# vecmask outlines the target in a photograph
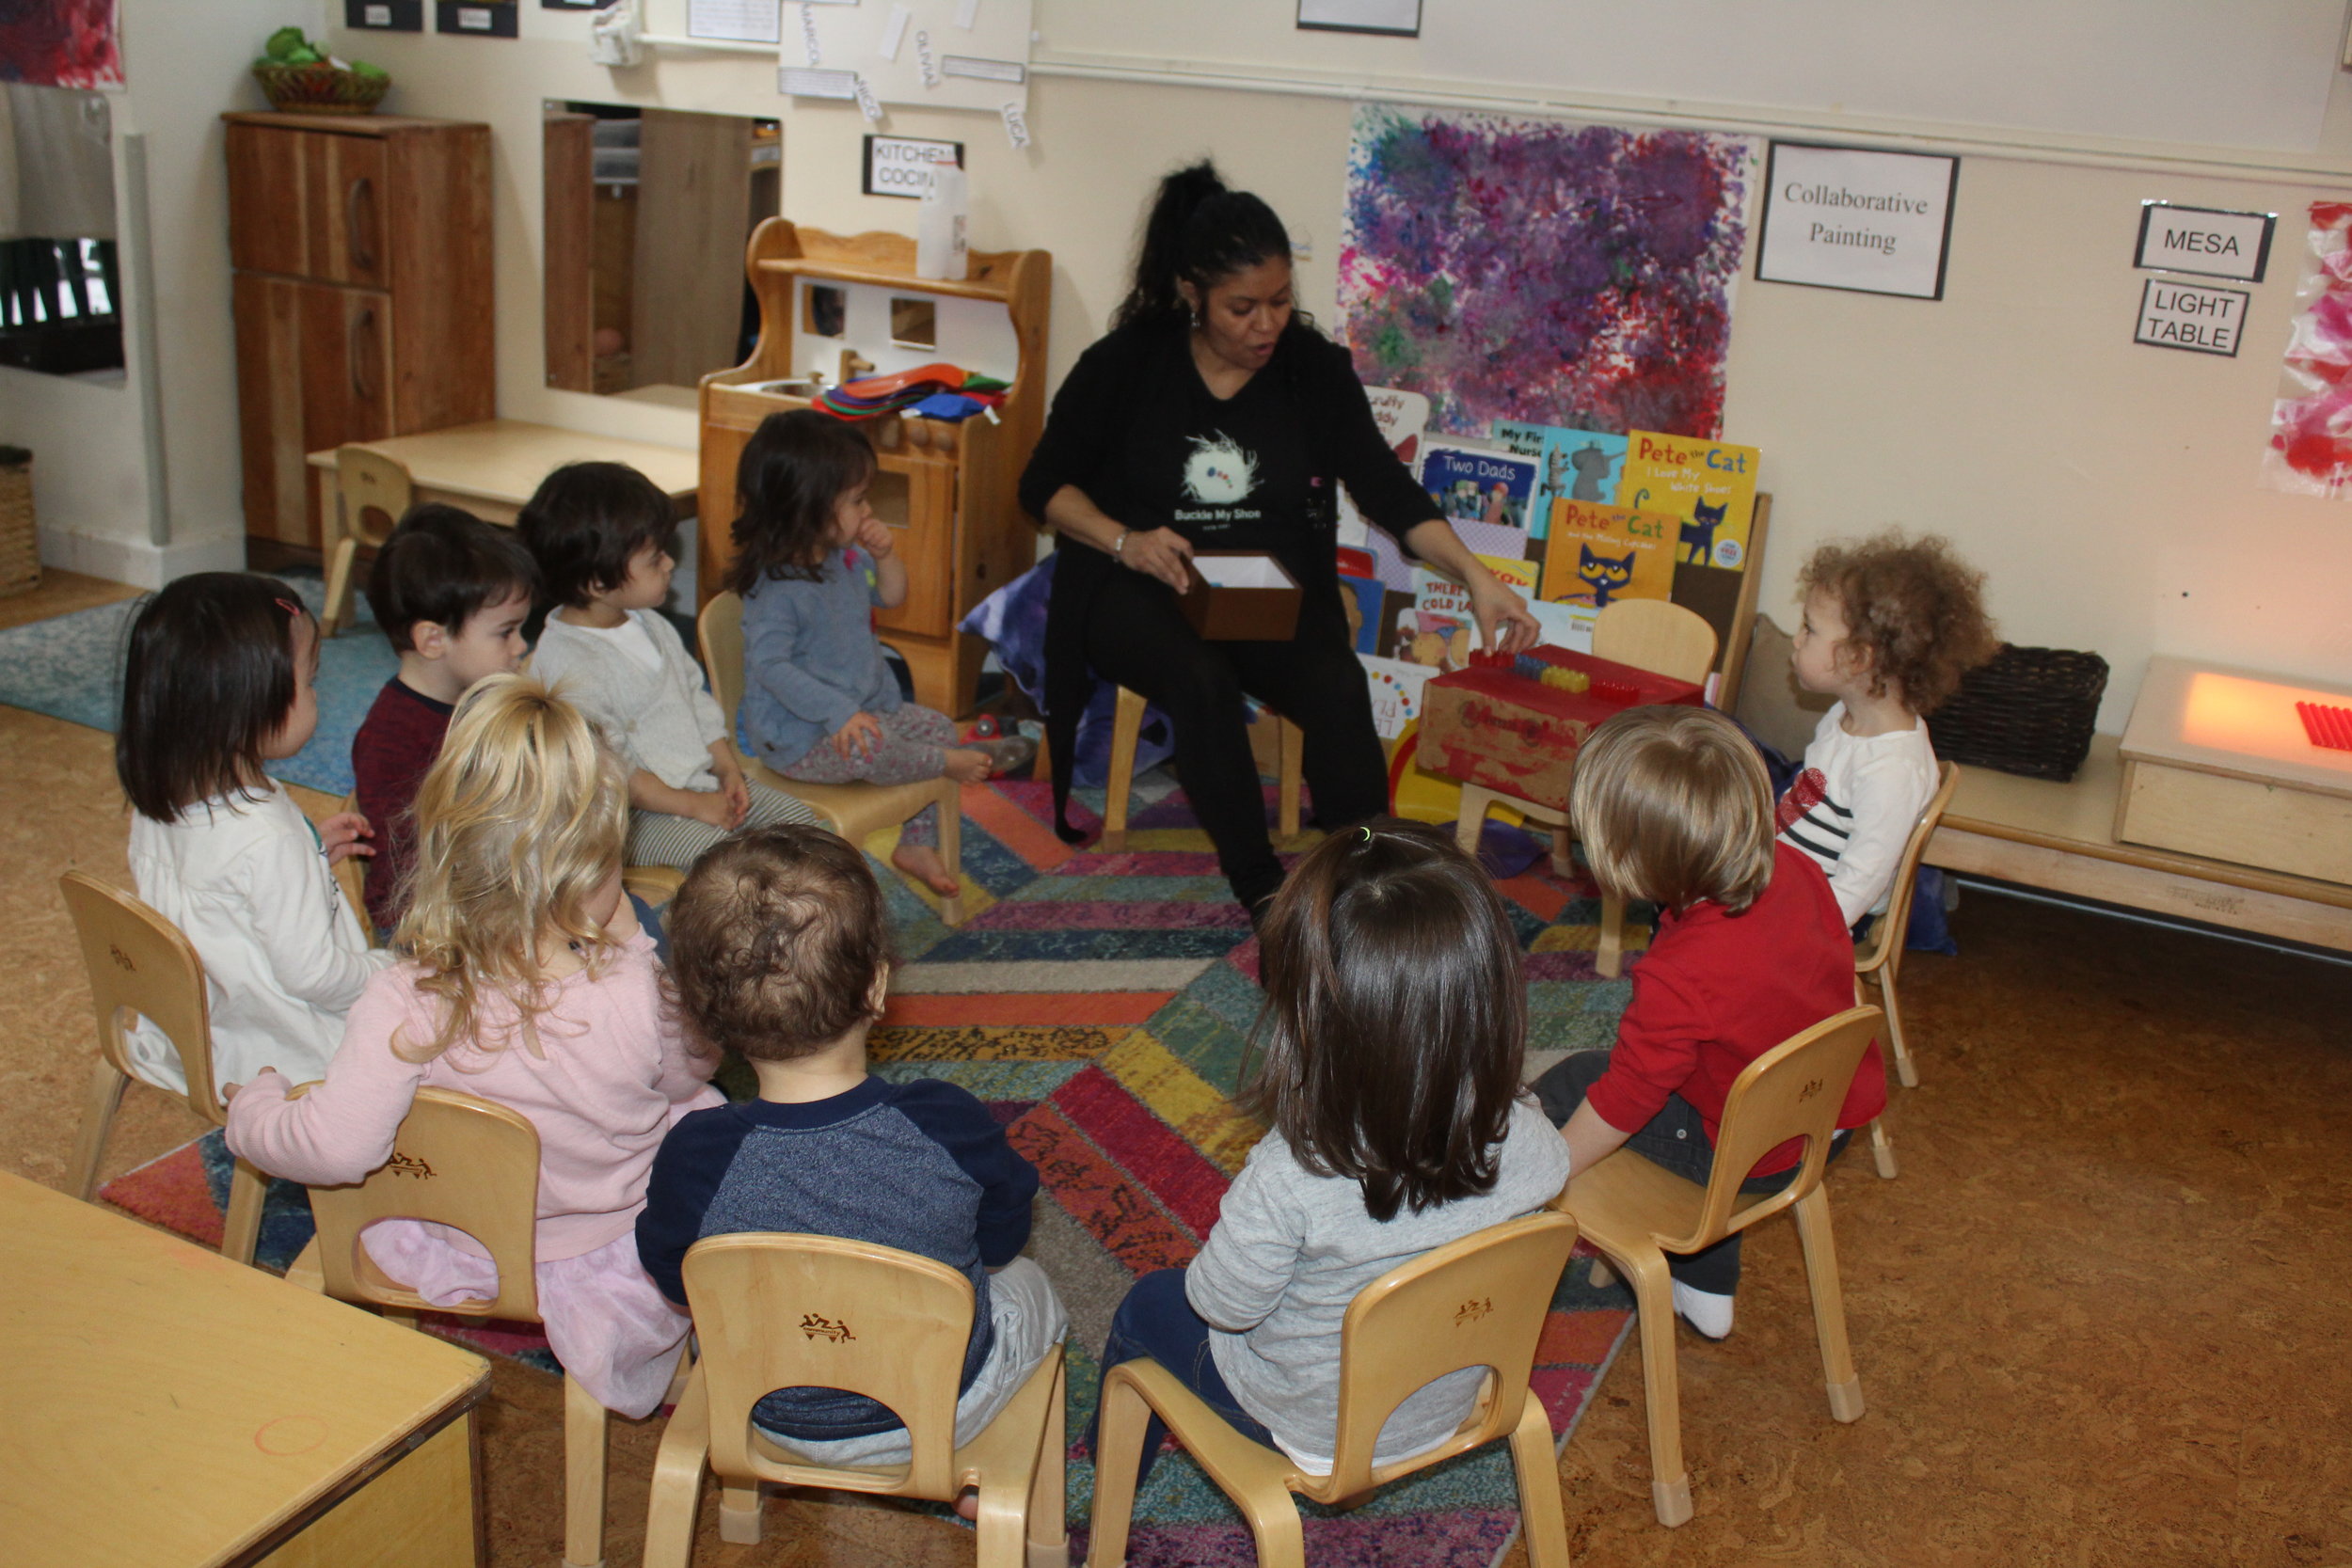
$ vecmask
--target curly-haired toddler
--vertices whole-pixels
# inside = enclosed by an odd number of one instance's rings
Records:
[[[1793,672],[1804,689],[1838,699],[1820,721],[1799,774],[1779,800],[1778,836],[1820,863],[1850,925],[1883,909],[1908,835],[1937,786],[1937,763],[1924,718],[1955,692],[1965,671],[1989,659],[2000,645],[1981,603],[1983,574],[1968,567],[1938,535],[1908,541],[1898,530],[1857,542],[1826,545],[1816,551],[1799,576],[1804,616],[1794,644]]]

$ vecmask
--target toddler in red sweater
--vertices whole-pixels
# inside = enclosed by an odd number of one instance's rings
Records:
[[[1771,786],[1755,746],[1730,720],[1711,710],[1655,706],[1627,711],[1596,729],[1580,750],[1569,808],[1593,873],[1606,892],[1661,906],[1657,935],[1630,974],[1632,994],[1613,1049],[1570,1054],[1533,1085],[1568,1147],[1572,1170],[1581,1170],[1623,1147],[1696,1182],[1709,1180],[1718,1126],[1731,1085],[1748,1063],[1796,1034],[1853,1006],[1852,948],[1839,904],[1820,866],[1775,837]],[[1738,1233],[1709,1250],[1669,1258],[1676,1311],[1711,1339],[1730,1333],[1740,1264]],[[1885,1104],[1884,1070],[1875,1043],[1846,1091],[1837,1124],[1844,1131],[1867,1125]],[[1775,1192],[1795,1178],[1803,1143],[1793,1139],[1759,1160],[1741,1190]],[[1833,1155],[1849,1140],[1841,1130]]]

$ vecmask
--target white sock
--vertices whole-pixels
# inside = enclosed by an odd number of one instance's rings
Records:
[[[1735,1298],[1731,1295],[1698,1291],[1676,1280],[1671,1287],[1674,1311],[1692,1324],[1692,1328],[1708,1339],[1720,1340],[1727,1337],[1733,1329]]]

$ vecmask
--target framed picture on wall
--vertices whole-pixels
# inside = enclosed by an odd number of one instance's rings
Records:
[[[517,37],[519,8],[515,0],[437,0],[436,18],[437,31],[441,34],[488,38],[513,39]]]
[[[423,0],[344,0],[344,25],[356,29],[419,32],[424,28]]]
[[[1421,29],[1421,0],[1298,0],[1296,25],[1299,29],[1351,32],[1417,38]]]
[[[1777,142],[1770,144],[1756,274],[1756,279],[1941,300],[1960,163],[1958,157]]]

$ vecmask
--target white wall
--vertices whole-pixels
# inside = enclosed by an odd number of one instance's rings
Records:
[[[0,367],[0,439],[31,448],[44,562],[151,587],[184,571],[241,565],[243,527],[235,402],[222,112],[266,107],[247,68],[270,31],[291,23],[316,32],[325,17],[322,0],[119,0],[126,90],[110,94],[120,194],[120,138],[127,132],[146,132],[157,290],[156,309],[173,547],[160,552],[148,542],[148,489],[138,387],[133,379],[110,388]]]
[[[2224,658],[2299,675],[2352,677],[2352,507],[2260,491],[2253,484],[2300,257],[2302,209],[2321,189],[1975,156],[1963,161],[1947,297],[1939,304],[1741,281],[1729,367],[1728,437],[1758,445],[1778,507],[1764,566],[1766,606],[1785,608],[1797,564],[1817,541],[1893,522],[1943,531],[1991,574],[1994,607],[2014,641],[2099,649],[2116,667],[2104,725],[2120,727],[2145,657],[2155,650]],[[1313,242],[1300,282],[1310,309],[1331,310],[1348,106],[1338,100],[1038,76],[1031,87],[1032,148],[1016,153],[991,118],[893,110],[888,129],[968,142],[977,247],[1044,246],[1056,254],[1051,363],[1057,382],[1115,305],[1138,208],[1157,172],[1205,150]],[[786,212],[828,230],[912,229],[914,203],[858,194],[862,121],[850,105],[790,104],[775,96],[772,59],[663,49],[630,71],[591,67],[579,17],[526,6],[519,41],[335,32],[338,50],[381,61],[399,80],[388,110],[487,120],[494,130],[501,410],[508,416],[691,446],[692,415],[547,389],[540,334],[540,101],[572,98],[784,117]],[[158,230],[183,254],[164,261],[167,297],[200,305],[166,342],[174,487],[184,506],[234,518],[235,460],[216,131],[204,123],[214,104],[181,111],[189,146],[157,150]],[[2281,213],[2280,238],[2236,360],[2138,347],[2129,341],[2143,276],[2130,266],[2138,203],[2148,198]],[[123,491],[121,532],[141,535],[135,429],[91,442],[88,491]],[[134,98],[154,130],[140,36],[190,8],[126,0]],[[2352,99],[2339,87],[2320,153],[2352,168]],[[217,97],[266,26],[225,41],[207,90]],[[185,52],[216,47],[177,24],[170,77],[186,79]],[[0,426],[23,409],[22,377],[0,388]]]

